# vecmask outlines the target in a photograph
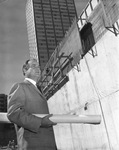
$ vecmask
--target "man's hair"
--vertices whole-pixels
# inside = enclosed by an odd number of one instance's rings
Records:
[[[23,75],[25,76],[25,70],[26,72],[29,68],[29,64],[27,63],[31,60],[29,58],[25,63],[22,68]]]

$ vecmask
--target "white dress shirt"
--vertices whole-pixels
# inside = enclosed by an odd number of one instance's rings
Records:
[[[29,78],[26,78],[24,79],[30,82],[37,88],[36,83],[37,82]]]

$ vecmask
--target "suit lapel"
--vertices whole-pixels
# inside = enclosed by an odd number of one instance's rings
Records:
[[[25,79],[24,82],[30,85],[30,87],[31,85],[33,89],[34,88],[40,95],[44,100],[45,98],[45,96],[41,93],[39,89],[29,81]]]

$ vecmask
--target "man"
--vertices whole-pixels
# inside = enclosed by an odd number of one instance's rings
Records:
[[[56,150],[56,145],[53,130],[53,125],[57,125],[48,119],[53,115],[50,114],[49,113],[48,108],[47,102],[45,98],[41,92],[37,89],[36,84],[38,81],[41,75],[41,71],[38,64],[37,60],[33,59],[31,60],[27,60],[22,69],[25,78],[24,82],[15,84],[12,88],[8,97],[8,111],[7,116],[9,120],[15,124],[15,127],[17,135],[18,146],[18,150]],[[46,117],[42,118],[37,117],[32,114],[49,114]]]

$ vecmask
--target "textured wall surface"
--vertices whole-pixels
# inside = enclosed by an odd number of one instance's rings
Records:
[[[69,78],[69,82],[67,83],[53,96],[48,101],[50,112],[54,114],[86,114],[101,115],[101,125],[79,124],[59,124],[54,127],[57,145],[59,150],[105,150],[119,150],[119,129],[118,131],[119,123],[119,116],[118,118],[119,110],[119,103],[118,99],[119,95],[119,36],[115,36],[114,34],[109,31],[107,31],[105,35],[99,40],[93,48],[97,52],[97,56],[93,57],[88,52],[80,62],[79,66],[80,70],[79,73],[76,69],[72,69],[68,74]],[[84,109],[86,102],[87,104],[87,110]]]

